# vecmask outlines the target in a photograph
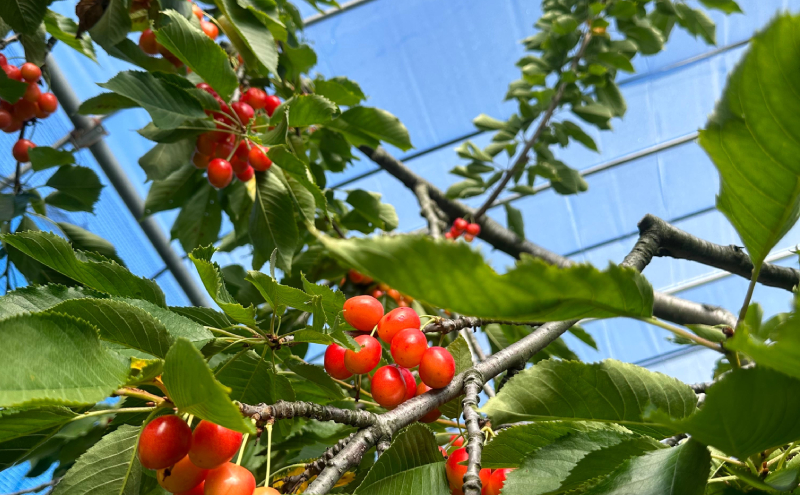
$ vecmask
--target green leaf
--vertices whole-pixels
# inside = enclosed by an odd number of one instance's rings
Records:
[[[586,191],[589,185],[577,170],[571,168],[559,160],[553,160],[551,161],[542,161],[530,169],[533,173],[549,180],[553,188],[557,193],[567,195]]]
[[[623,117],[627,110],[627,104],[617,84],[611,77],[607,77],[605,85],[597,87],[595,91],[598,102],[600,103],[609,109],[614,117]]]
[[[606,129],[610,128],[608,123],[609,119],[613,118],[615,115],[609,107],[603,104],[593,102],[588,104],[572,107],[572,112],[586,122],[596,125],[602,129]]]
[[[293,357],[284,361],[284,364],[294,373],[312,382],[319,387],[319,390],[329,398],[335,400],[340,400],[346,398],[340,387],[326,372],[322,367],[304,363],[299,358]]]
[[[44,21],[47,32],[56,39],[77,51],[93,61],[97,63],[94,47],[88,35],[83,35],[80,39],[76,39],[77,25],[73,20],[51,10],[47,10]]]
[[[631,23],[625,26],[622,30],[626,35],[628,39],[636,43],[641,53],[645,55],[651,55],[659,52],[663,49],[665,41],[664,35],[645,18],[634,17]]]
[[[125,359],[101,345],[96,329],[88,323],[69,316],[58,314],[24,314],[0,321],[0,340],[3,344],[0,348],[0,406],[5,408],[26,405],[84,405],[93,404],[104,399],[125,382],[129,369]]]
[[[253,306],[245,307],[238,303],[232,295],[228,292],[218,264],[211,261],[212,256],[215,250],[210,246],[205,248],[196,248],[189,254],[189,258],[193,261],[203,283],[207,291],[217,305],[229,316],[236,321],[251,326],[256,326],[255,318],[256,314],[256,310]]]
[[[163,180],[155,180],[150,187],[144,206],[145,214],[149,215],[158,212],[180,207],[202,187],[206,181],[203,173],[190,163],[186,163]]]
[[[27,410],[16,410],[12,409],[0,410],[0,469],[6,469],[23,459],[37,447],[45,442],[65,424],[77,416],[73,411],[64,407],[46,407]]]
[[[222,221],[222,210],[216,189],[208,183],[199,187],[196,192],[183,206],[171,229],[172,238],[179,240],[184,250],[188,252],[199,246],[208,245],[217,241]]]
[[[181,413],[188,413],[232,430],[244,433],[255,433],[255,429],[250,421],[246,421],[229,397],[230,389],[216,380],[200,352],[187,340],[182,338],[177,340],[168,353],[165,362],[162,378],[171,398]]]
[[[362,101],[366,99],[366,97],[358,84],[344,77],[336,77],[326,80],[321,78],[317,78],[314,83],[316,93],[325,97],[338,105],[351,106],[357,105]]]
[[[58,226],[72,245],[73,249],[88,252],[94,252],[110,260],[117,262],[120,266],[125,266],[125,263],[120,259],[114,246],[108,241],[78,226],[64,222],[57,222]]]
[[[339,240],[327,237],[321,238],[324,245],[349,266],[425,303],[465,315],[526,321],[557,321],[574,318],[619,316],[624,315],[637,317],[651,315],[653,302],[652,288],[640,273],[634,270],[611,265],[604,273],[588,265],[578,265],[567,268],[554,267],[534,258],[525,257],[512,269],[500,276],[483,261],[482,256],[464,243],[436,242],[425,236],[402,236]],[[403,260],[402,266],[395,260]],[[462,287],[471,287],[465,292]]]
[[[327,123],[339,112],[338,108],[333,102],[322,96],[313,94],[307,95],[296,95],[283,104],[289,107],[288,118],[288,125],[294,127],[304,127],[319,124]]]
[[[163,58],[157,58],[149,56],[143,52],[135,42],[125,37],[115,45],[111,46],[103,46],[107,53],[112,56],[137,66],[150,72],[160,71],[170,73],[175,72],[175,67],[167,60]]]
[[[462,335],[460,335],[446,347],[454,359],[456,366],[456,374],[459,374],[474,366],[471,352],[468,344]],[[462,395],[444,404],[439,407],[440,411],[446,416],[452,418],[458,418],[463,413],[463,407],[461,403],[464,396]]]
[[[126,303],[144,310],[163,324],[173,338],[186,338],[198,348],[201,348],[209,341],[213,339],[213,335],[208,329],[204,328],[205,323],[199,323],[194,320],[175,311],[176,308],[166,309],[146,301],[135,299],[121,299]],[[206,311],[218,314],[209,308],[195,308],[199,311]],[[229,322],[223,326],[228,326],[233,324]],[[208,326],[218,326],[212,323]]]
[[[355,490],[354,495],[395,495],[401,493],[433,495],[450,495],[450,491],[445,473],[444,459],[437,447],[432,431],[418,422],[402,430],[393,440],[390,447],[380,456],[359,487]]]
[[[197,323],[203,326],[207,326],[219,328],[225,328],[235,324],[226,315],[210,308],[198,307],[169,307],[170,311]]]
[[[300,78],[302,74],[307,73],[317,62],[317,56],[313,49],[308,45],[303,43],[296,48],[287,43],[283,45],[279,60],[281,68],[286,70],[286,79],[293,80]]]
[[[666,436],[670,430],[644,417],[649,407],[661,408],[676,418],[685,418],[695,411],[697,399],[690,387],[673,378],[634,365],[612,360],[592,364],[570,361],[545,360],[521,372],[509,381],[494,398],[490,399],[482,409],[496,424],[542,420],[593,420],[614,421],[631,429],[657,436]]]
[[[170,22],[156,31],[157,40],[188,67],[216,90],[223,99],[227,101],[239,84],[237,77],[230,64],[228,56],[224,49],[200,30],[195,27],[184,17],[174,10],[167,10],[161,13],[169,18]]]
[[[21,34],[19,40],[24,50],[25,56],[25,60],[39,66],[43,66],[45,63],[45,58],[47,54],[47,44],[46,37],[47,33],[44,24],[40,24],[34,33],[28,34]]]
[[[299,233],[294,217],[294,210],[292,200],[288,188],[277,176],[274,169],[266,173],[257,174],[256,181],[256,193],[255,204],[251,212],[249,223],[249,230],[254,250],[253,263],[253,268],[258,270],[270,257],[274,249],[278,249],[277,268],[291,274],[292,259],[299,239]]]
[[[716,9],[721,11],[727,14],[736,13],[742,13],[741,9],[735,0],[700,0],[701,4],[710,9]]]
[[[291,401],[295,400],[294,392],[287,378],[275,372],[270,362],[264,360],[254,352],[248,351],[237,359],[231,359],[223,363],[217,368],[216,377],[220,382],[231,389],[230,398],[246,404],[257,404],[262,403],[273,404],[280,400]]]
[[[91,168],[73,165],[63,165],[48,180],[45,185],[56,189],[44,199],[47,204],[69,211],[94,211],[94,204],[98,201],[103,186],[97,174]]]
[[[788,319],[776,325],[769,335],[762,336],[765,340],[769,336],[773,342],[767,344],[749,331],[747,327],[743,325],[738,328],[733,338],[727,341],[725,345],[727,348],[745,353],[759,365],[771,368],[800,380],[800,321],[794,313]],[[750,315],[754,312],[752,305],[747,314],[749,320]]]
[[[707,478],[710,467],[710,454],[705,446],[694,440],[690,440],[674,448],[653,451],[641,456],[629,459],[610,475],[593,488],[587,491],[585,495],[621,495],[634,493],[638,495],[701,495],[705,492]]]
[[[92,40],[104,48],[111,47],[119,43],[126,38],[128,32],[131,31],[132,25],[131,17],[129,13],[129,0],[109,0],[102,16],[93,27],[89,30]]]
[[[618,52],[602,52],[597,55],[597,59],[611,67],[625,71],[625,72],[634,73],[635,71],[629,57],[622,53]]]
[[[356,106],[342,113],[340,117],[333,121],[330,125],[341,119],[348,128],[352,128],[358,133],[362,133],[374,139],[385,142],[406,151],[413,147],[407,130],[397,117],[386,111],[381,109],[370,107]]]
[[[399,220],[396,212],[393,206],[389,204],[380,202],[381,194],[358,189],[349,191],[346,202],[350,204],[359,215],[363,217],[373,225],[381,230],[388,231],[394,230],[399,224]]]
[[[699,34],[707,43],[712,45],[716,44],[716,27],[713,20],[704,12],[698,9],[694,9],[683,3],[676,3],[675,8],[677,15],[677,22],[696,38]]]
[[[11,79],[6,75],[5,71],[0,71],[0,98],[8,102],[17,102],[23,95],[27,89],[28,85],[27,83],[22,82]]]
[[[720,174],[720,192],[717,197],[717,208],[723,212],[739,233],[755,265],[759,266],[770,251],[795,223],[800,213],[800,170],[794,157],[800,153],[800,102],[793,96],[796,89],[791,81],[800,75],[800,67],[796,62],[800,56],[800,31],[800,17],[783,16],[776,19],[770,27],[753,38],[750,50],[731,75],[724,95],[704,130],[700,131],[700,143],[714,162]],[[768,80],[769,90],[765,89]]]
[[[60,150],[45,146],[40,146],[29,150],[30,163],[34,171],[39,171],[56,166],[75,164],[75,158],[72,151]]]
[[[188,119],[201,119],[206,117],[200,102],[186,91],[156,77],[151,73],[136,71],[124,71],[119,73],[107,82],[98,85],[132,100],[148,111],[155,125],[163,129],[176,128]]]
[[[139,104],[131,99],[111,91],[110,93],[101,93],[82,102],[78,109],[78,114],[83,115],[106,115],[124,109],[139,107]]]
[[[314,205],[327,213],[327,200],[317,184],[312,179],[305,163],[294,155],[289,149],[282,145],[271,147],[267,153],[270,159],[285,172],[298,182],[312,194],[314,198]],[[307,221],[313,221],[313,216]]]
[[[565,121],[561,124],[564,130],[570,137],[584,145],[586,147],[594,151],[598,151],[598,147],[592,138],[584,132],[582,128],[570,121]]]
[[[508,203],[504,203],[504,207],[506,212],[508,228],[517,235],[520,239],[524,239],[525,235],[523,219],[521,211],[515,208]]]
[[[252,12],[242,7],[234,0],[215,0],[216,5],[225,13],[229,23],[222,23],[223,30],[231,39],[236,44],[235,38],[245,45],[246,51],[242,54],[248,66],[256,66],[255,61],[261,64],[273,74],[278,74],[278,50],[272,34],[264,26]],[[248,60],[254,58],[252,62]]]
[[[629,458],[653,451],[666,448],[654,439],[633,434],[613,425],[609,425],[608,429],[600,429],[583,432],[568,433],[526,457],[519,468],[508,474],[503,490],[503,495],[538,495],[563,493],[578,488],[596,478],[609,474]]]
[[[38,0],[6,0],[0,3],[0,18],[13,29],[16,33],[25,34],[34,34],[42,22],[47,11],[47,2],[43,2]]]
[[[800,381],[767,368],[758,367],[750,369],[735,369],[708,389],[704,406],[691,416],[680,418],[665,411],[655,411],[649,418],[668,425],[677,431],[687,432],[698,441],[715,447],[729,454],[741,459],[775,446],[791,442],[800,438],[800,424],[796,412],[800,407]]]
[[[282,285],[268,275],[257,271],[249,271],[246,280],[253,284],[272,308],[282,308],[289,307],[298,309],[308,312],[312,312],[312,307],[307,303],[311,300],[311,296],[300,290],[293,287]]]
[[[19,288],[0,297],[0,319],[27,313],[43,311],[67,300],[74,299],[99,297],[99,293],[80,287],[70,287],[54,284],[39,286],[30,286]]]
[[[334,339],[329,335],[309,329],[299,330],[292,334],[294,338],[294,342],[314,343],[324,345],[329,345],[334,342]]]
[[[136,449],[141,428],[123,424],[116,430],[106,435],[85,453],[79,457],[75,464],[62,479],[53,491],[53,495],[95,494],[138,495],[146,477],[142,478],[143,469],[136,454]]]
[[[0,239],[4,242],[21,251],[35,260],[72,279],[90,288],[112,295],[146,300],[162,307],[166,305],[164,294],[154,281],[132,275],[128,270],[113,262],[100,262],[84,260],[84,256],[78,257],[66,240],[47,232],[22,232],[14,234],[3,234]]]

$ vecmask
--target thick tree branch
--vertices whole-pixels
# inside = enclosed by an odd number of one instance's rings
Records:
[[[421,331],[425,332],[448,333],[462,329],[480,327],[489,324],[524,325],[535,326],[539,326],[543,322],[524,322],[493,319],[488,319],[473,317],[458,317],[453,319],[436,319],[428,323]]]
[[[528,154],[533,147],[538,141],[541,135],[547,127],[553,114],[560,104],[567,85],[566,81],[560,83],[549,105],[532,136],[526,143],[514,164],[506,173],[486,200],[475,214],[474,219],[479,219],[483,217],[488,208],[492,206],[497,198],[505,188],[512,177],[519,173],[528,162]],[[591,30],[585,32],[581,40],[579,48],[570,65],[570,71],[575,72],[582,57],[592,37]]]
[[[376,423],[377,415],[363,410],[352,410],[320,405],[315,403],[302,401],[290,402],[280,400],[272,405],[263,404],[251,405],[239,403],[239,408],[243,415],[253,418],[259,425],[271,420],[290,419],[296,417],[312,418],[322,421],[331,421],[360,428],[370,426]]]
[[[431,201],[427,187],[424,183],[420,183],[413,189],[416,195],[420,206],[420,213],[426,220],[428,224],[429,235],[434,239],[438,239],[441,238],[441,233],[442,223],[437,214],[436,209],[436,205]]]
[[[347,437],[338,441],[336,444],[326,450],[320,458],[305,465],[304,471],[298,475],[288,477],[284,479],[284,483],[281,488],[282,493],[292,493],[301,485],[306,481],[320,473],[325,466],[326,463],[342,450],[347,443],[355,436],[355,432]]]
[[[475,360],[479,363],[485,361],[487,358],[474,334],[463,328],[460,333],[465,339]],[[483,390],[490,399],[496,395],[494,389],[487,383],[483,383]]]
[[[752,275],[753,263],[742,247],[733,245],[723,246],[703,240],[673,226],[658,217],[648,214],[639,223],[640,239],[637,245],[641,244],[641,256],[647,258],[646,264],[655,256],[691,260],[735,274],[749,280]],[[764,285],[781,288],[790,291],[800,283],[800,271],[794,268],[765,263],[759,273],[758,282]]]
[[[467,442],[468,464],[464,479],[463,490],[465,495],[480,495],[482,486],[479,474],[481,469],[481,458],[484,436],[480,426],[480,417],[476,409],[479,402],[479,394],[483,384],[483,377],[475,369],[467,373],[464,388],[466,396],[462,401],[463,411],[467,432]]]

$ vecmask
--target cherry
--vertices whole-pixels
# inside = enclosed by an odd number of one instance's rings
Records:
[[[209,156],[213,153],[215,148],[218,141],[218,137],[215,132],[206,132],[197,137],[196,146],[197,151],[205,155]]]
[[[454,221],[453,226],[456,230],[463,231],[468,227],[468,222],[462,218],[460,217]]]
[[[16,116],[12,115],[11,123],[2,130],[8,134],[18,132],[22,127],[23,122]]]
[[[242,161],[235,153],[230,162],[233,170],[234,174],[238,174],[244,172],[246,168],[250,167],[246,161]]]
[[[255,172],[253,168],[246,164],[244,170],[236,173],[236,178],[242,182],[247,182],[253,178]]]
[[[2,65],[3,70],[5,71],[8,78],[13,79],[18,81],[22,81],[22,76],[21,72],[19,68],[12,64]]]
[[[404,377],[396,366],[388,365],[380,368],[376,371],[371,380],[371,393],[375,401],[383,407],[387,409],[392,409],[404,401],[406,397],[406,383]]]
[[[253,493],[253,495],[280,495],[280,492],[275,489],[271,487],[258,487]]]
[[[345,352],[344,361],[346,369],[354,374],[362,374],[367,373],[376,367],[380,361],[381,355],[381,347],[377,339],[369,335],[361,335],[354,338],[361,347],[360,351],[354,351],[347,349]]]
[[[250,105],[254,110],[260,109],[264,109],[266,105],[267,99],[267,93],[259,88],[249,88],[239,100]]]
[[[468,455],[465,448],[459,448],[450,454],[445,465],[446,471],[446,475],[452,489],[459,491],[463,489],[463,478],[467,470],[467,466],[458,463],[468,460]]]
[[[395,336],[402,330],[409,328],[419,329],[421,325],[420,318],[414,310],[409,308],[397,308],[384,315],[379,321],[377,331],[379,337],[385,342],[390,344]]]
[[[235,149],[235,143],[230,140],[226,139],[225,140],[218,142],[215,148],[214,153],[215,158],[222,158],[227,160],[233,153]]]
[[[390,289],[386,291],[387,295],[397,302],[399,302],[400,301],[402,296],[401,295],[396,289]]]
[[[256,482],[251,472],[245,468],[232,463],[227,463],[209,472],[206,479],[204,495],[252,495],[256,487]]]
[[[207,469],[214,469],[231,460],[238,450],[242,442],[242,434],[205,420],[202,420],[195,428],[192,437],[192,443],[189,456],[193,464],[199,467]]]
[[[228,186],[232,180],[233,176],[233,171],[231,165],[227,160],[220,158],[215,158],[209,162],[207,171],[209,184],[218,189],[222,189]]]
[[[156,39],[156,34],[150,29],[145,29],[142,33],[139,39],[139,46],[143,52],[149,55],[155,55],[159,53],[159,45]]]
[[[376,289],[372,292],[371,296],[377,299],[384,296],[385,295],[384,291],[383,291],[379,289]]]
[[[35,117],[37,108],[36,103],[28,101],[24,99],[20,99],[17,103],[14,104],[14,114],[22,121],[26,121],[30,120]]]
[[[0,53],[0,66],[7,65],[8,62],[6,57],[4,54]]]
[[[41,97],[41,92],[38,86],[34,83],[29,84],[24,93],[22,98],[27,101],[34,103],[38,102],[40,95]]]
[[[507,474],[514,470],[509,468],[495,469],[488,482],[486,482],[484,486],[485,490],[485,495],[498,495],[500,494],[506,480]]]
[[[235,102],[230,105],[231,108],[236,114],[242,124],[242,125],[246,125],[254,116],[254,110],[249,104],[241,102]]]
[[[477,236],[480,234],[481,228],[479,224],[475,223],[469,223],[465,229],[467,233],[473,236]]]
[[[263,146],[255,145],[249,149],[248,160],[250,164],[256,171],[260,171],[262,172],[267,170],[272,166],[272,161],[268,158],[267,153],[269,149]]]
[[[461,435],[452,434],[449,440],[449,441],[453,447],[462,447],[464,444],[464,437]]]
[[[344,319],[352,326],[358,330],[365,331],[371,331],[378,323],[384,314],[384,309],[380,302],[371,296],[365,295],[349,298],[344,304],[343,309]]]
[[[58,107],[58,102],[56,96],[52,93],[47,92],[41,94],[38,100],[38,104],[41,110],[50,113],[52,113],[56,111]]]
[[[242,139],[238,144],[236,148],[235,155],[240,160],[246,163],[248,159],[250,149],[250,145],[248,140]]]
[[[36,145],[30,141],[26,139],[20,139],[13,145],[12,150],[12,154],[15,159],[19,162],[24,163],[30,161],[29,156],[29,150],[36,147]]]
[[[38,81],[41,77],[42,73],[40,68],[34,64],[29,62],[25,62],[20,68],[20,72],[24,80],[30,83],[34,83]]]
[[[197,5],[193,3],[192,4],[192,11],[195,16],[201,21],[203,20],[203,16],[204,16],[202,9]]]
[[[43,110],[41,108],[37,102],[35,105],[36,109],[35,116],[38,119],[44,119],[50,116],[50,113]]]
[[[157,481],[164,489],[172,493],[179,493],[188,491],[200,484],[209,475],[209,470],[200,468],[193,464],[187,455],[177,462],[174,466],[157,470]]]
[[[404,402],[416,396],[417,387],[416,380],[414,376],[408,369],[400,367],[396,365],[395,366],[403,377],[405,384],[405,388],[406,392]]]
[[[343,380],[350,378],[353,374],[346,369],[344,358],[346,349],[334,343],[327,347],[324,357],[324,367],[327,373],[332,377],[336,379]]]
[[[271,117],[276,109],[280,106],[281,100],[277,96],[273,95],[268,95],[265,99],[265,103],[264,108],[268,115]]]
[[[207,36],[213,40],[217,38],[219,31],[216,25],[212,22],[201,20],[200,25],[202,30]]]
[[[138,451],[139,460],[146,469],[162,469],[171,466],[186,456],[191,445],[192,432],[188,425],[180,417],[173,415],[164,415],[156,418],[148,423],[143,429],[139,440]]]
[[[484,468],[479,471],[479,475],[481,482],[482,489],[481,491],[481,495],[487,495],[488,491],[487,486],[490,481],[492,473],[492,469]]]
[[[468,242],[472,242],[474,238],[474,235],[470,234],[465,234],[464,237],[465,241]]]
[[[202,481],[197,485],[189,490],[178,494],[176,495],[204,495],[204,489],[205,481]]]
[[[455,363],[451,354],[444,348],[436,346],[426,350],[422,357],[419,367],[419,375],[421,380],[427,385],[435,389],[446,387],[451,381],[455,374]]]
[[[215,99],[218,99],[218,102],[222,103],[223,101],[219,97],[217,93],[209,84],[204,82],[200,82],[195,86],[199,89],[201,89],[215,97]]]
[[[390,349],[392,356],[397,364],[405,368],[412,368],[418,366],[422,359],[423,354],[427,351],[428,347],[427,339],[421,331],[414,328],[407,328],[397,333],[391,341],[391,345]]]
[[[350,281],[357,285],[367,285],[372,283],[373,279],[351,268],[348,272],[348,277]]]
[[[12,121],[12,117],[11,113],[4,109],[0,109],[0,129],[4,129],[8,127],[11,123]]]
[[[450,231],[449,231],[445,233],[444,237],[447,239],[454,239],[454,236],[452,232]]]
[[[419,419],[420,422],[425,423],[432,423],[436,421],[442,415],[438,408],[436,408],[429,412]],[[423,383],[419,383],[417,386],[416,393],[417,396],[421,395],[433,389]]]
[[[210,157],[206,155],[201,153],[197,149],[192,156],[192,161],[195,167],[202,170],[206,170],[209,164]]]

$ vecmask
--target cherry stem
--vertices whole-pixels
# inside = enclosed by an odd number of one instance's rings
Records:
[[[142,407],[122,408],[93,411],[88,412],[74,417],[69,421],[76,421],[88,417],[100,416],[105,415],[123,413],[129,413],[150,412],[154,411],[159,408],[155,406],[153,407]]]
[[[270,421],[266,425],[268,445],[267,448],[266,462],[267,464],[266,471],[266,475],[265,486],[270,487],[269,479],[270,480],[271,463],[272,431],[273,425]]]
[[[250,434],[246,433],[244,436],[240,450],[238,456],[236,464],[236,465],[240,467],[243,456],[244,451],[246,447],[246,444],[249,439]]]
[[[194,415],[190,414],[186,420],[188,425],[189,426],[191,427],[194,417]]]
[[[167,399],[148,392],[144,390],[133,388],[123,388],[115,391],[115,395],[122,396],[132,397],[154,402],[158,405],[164,402]]]

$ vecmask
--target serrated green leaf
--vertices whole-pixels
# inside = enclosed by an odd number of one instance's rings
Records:
[[[294,342],[316,343],[322,345],[329,345],[334,342],[333,338],[331,336],[321,332],[308,329],[296,331],[292,335],[294,338]]]
[[[135,276],[123,267],[113,262],[103,262],[89,261],[78,257],[66,240],[50,233],[30,231],[13,234],[3,234],[0,238],[3,242],[12,246],[33,259],[72,279],[90,288],[112,295],[146,300],[162,307],[166,305],[164,294],[154,281]]]
[[[91,168],[74,165],[63,165],[49,178],[45,185],[56,189],[45,198],[45,203],[69,211],[84,211],[93,212],[94,204],[98,201],[103,186],[97,174]]]
[[[191,139],[186,139],[172,143],[162,143],[155,146],[142,156],[140,158],[138,162],[147,175],[147,180],[163,180],[176,171],[191,161],[192,154],[195,149],[195,141]]]
[[[253,284],[272,308],[278,308],[287,307],[299,309],[310,313],[313,309],[309,303],[312,297],[300,290],[293,287],[282,285],[271,277],[263,273],[256,271],[249,271],[246,280]]]
[[[151,72],[157,71],[168,72],[175,72],[176,68],[167,59],[151,57],[144,53],[135,42],[127,38],[125,38],[112,46],[103,46],[104,50],[110,55]]]
[[[531,420],[595,420],[614,421],[630,429],[656,436],[668,436],[670,429],[646,418],[645,414],[649,407],[662,408],[675,418],[685,418],[695,411],[697,399],[690,387],[673,378],[634,365],[611,360],[590,364],[580,362],[545,360],[521,372],[509,381],[494,398],[490,399],[482,409],[496,424],[500,424]]]
[[[742,13],[741,9],[735,0],[700,0],[701,4],[710,9],[716,9],[721,11],[727,14],[736,13]]]
[[[199,187],[194,194],[183,206],[171,229],[172,238],[179,240],[184,250],[188,252],[199,246],[208,245],[217,241],[222,221],[222,211],[217,192],[209,183]]]
[[[699,36],[703,38],[708,44],[712,45],[716,44],[716,27],[713,20],[704,12],[698,9],[694,9],[683,3],[676,3],[675,8],[677,15],[677,22],[695,37]]]
[[[170,311],[197,323],[203,326],[208,326],[218,328],[225,328],[234,325],[235,322],[231,320],[223,313],[214,310],[210,308],[198,307],[169,307]]]
[[[236,321],[251,326],[256,326],[255,318],[256,314],[256,310],[253,306],[245,307],[238,303],[235,299],[228,291],[218,265],[210,260],[215,250],[210,246],[205,248],[196,248],[189,254],[189,258],[193,261],[203,283],[208,293],[219,307],[229,316]]]
[[[619,316],[649,316],[652,312],[653,298],[650,284],[635,270],[610,265],[604,273],[588,265],[558,268],[532,258],[523,258],[516,267],[499,276],[483,260],[482,256],[464,243],[436,242],[425,235],[403,236],[340,240],[322,236],[322,243],[349,266],[418,300],[465,315],[526,321],[557,321],[574,318]],[[468,292],[462,287],[472,287]]]
[[[0,297],[0,320],[25,313],[31,313],[45,310],[67,300],[85,298],[93,298],[102,297],[102,294],[80,287],[70,287],[54,284],[39,286],[31,286],[19,288]]]
[[[273,74],[278,74],[278,50],[272,34],[264,26],[253,13],[239,5],[235,0],[215,0],[216,4],[226,16],[229,22],[221,24],[224,31],[235,44],[240,43],[245,45],[246,51],[242,54],[248,66],[255,66],[260,63]]]
[[[520,239],[524,239],[525,235],[523,219],[521,211],[515,208],[508,203],[504,203],[504,207],[506,212],[508,228],[517,235]]]
[[[198,189],[204,185],[205,179],[203,173],[190,163],[186,163],[163,180],[155,180],[150,187],[144,206],[145,214],[149,215],[160,211],[164,211],[180,207],[194,195]]]
[[[340,119],[350,128],[373,139],[385,142],[406,151],[412,147],[407,129],[398,118],[386,111],[381,109],[370,107],[356,106],[342,113],[340,117],[330,124]]]
[[[126,265],[119,257],[115,247],[109,241],[78,226],[64,222],[57,222],[58,227],[65,235],[72,245],[73,249],[88,252],[96,253],[110,260],[117,262],[121,267]]]
[[[318,78],[314,82],[316,93],[323,96],[339,105],[352,106],[357,105],[362,101],[366,99],[366,97],[358,84],[344,77],[336,77],[329,79]]]
[[[795,378],[800,380],[800,321],[794,313],[787,318],[777,321],[767,335],[757,336],[748,327],[743,325],[738,328],[733,338],[727,341],[725,347],[733,350],[743,352],[760,365],[774,369]],[[748,312],[748,319],[752,313],[757,314],[752,305]],[[768,344],[764,340],[768,337],[773,341]]]
[[[0,410],[0,469],[6,469],[23,459],[37,447],[45,442],[65,424],[77,416],[73,411],[64,407],[46,407],[37,409],[21,410],[12,409]]]
[[[26,83],[11,79],[6,75],[5,71],[0,71],[0,98],[9,102],[17,102],[23,95],[27,89],[28,84]]]
[[[47,32],[56,39],[77,51],[93,61],[97,63],[94,47],[88,35],[83,35],[80,39],[76,39],[77,25],[73,20],[49,9],[44,17],[44,21]]]
[[[131,31],[132,25],[131,17],[129,13],[130,0],[109,0],[100,18],[89,31],[92,40],[104,48],[116,45],[126,38],[127,33]]]
[[[629,57],[622,53],[618,52],[602,52],[597,55],[597,59],[612,67],[618,69],[631,73],[636,72],[631,62]]]
[[[135,306],[144,310],[163,324],[173,338],[183,338],[187,339],[197,347],[200,348],[213,338],[213,334],[204,327],[205,323],[199,323],[173,310],[174,308],[167,309],[155,305],[147,301],[130,299],[120,299],[128,304]],[[215,314],[219,314],[208,308],[196,308],[201,311],[206,310]]]
[[[394,230],[399,224],[399,220],[396,211],[392,205],[380,202],[381,194],[358,189],[349,191],[346,202],[352,206],[357,213],[373,225],[381,230],[388,231]]]
[[[34,171],[39,171],[56,166],[74,164],[76,159],[71,151],[55,149],[47,146],[40,146],[29,150],[30,163]]]
[[[292,127],[304,127],[319,124],[323,124],[329,122],[339,111],[337,106],[331,101],[320,95],[310,94],[308,95],[296,95],[284,103],[289,108],[288,115],[288,125]]]
[[[12,407],[26,405],[84,405],[93,404],[104,399],[125,382],[129,369],[126,360],[101,346],[95,327],[83,321],[62,314],[24,314],[0,321],[0,339],[4,343],[0,348],[0,407]]]
[[[297,358],[293,357],[284,361],[284,364],[294,373],[312,382],[318,386],[321,392],[325,394],[328,398],[335,400],[340,400],[346,398],[340,387],[326,372],[322,367],[304,363]]]
[[[220,382],[231,389],[230,398],[248,404],[257,404],[262,403],[273,404],[280,400],[291,401],[295,400],[294,392],[288,380],[283,376],[276,373],[272,367],[271,363],[263,359],[254,352],[250,351],[236,359],[232,359],[223,363],[217,368],[216,377]]]
[[[139,107],[139,104],[131,99],[111,91],[110,93],[101,93],[82,102],[78,109],[78,114],[85,115],[104,115],[125,109]]]
[[[47,11],[47,3],[35,0],[8,0],[0,3],[0,18],[16,32],[22,34],[31,34],[35,32],[42,22]]]
[[[214,376],[200,352],[187,340],[182,338],[177,340],[167,354],[162,377],[171,399],[182,413],[189,413],[201,418],[241,433],[255,433],[255,429],[250,421],[246,421],[229,397],[230,389],[221,384]]]
[[[306,164],[292,153],[283,145],[271,147],[267,153],[270,159],[282,169],[286,173],[299,183],[313,195],[315,205],[327,214],[327,200],[317,184],[311,178]],[[313,216],[307,220],[312,221]]]
[[[254,250],[253,263],[253,268],[258,269],[268,260],[274,250],[278,249],[277,268],[291,274],[292,259],[299,239],[299,232],[294,217],[293,203],[288,189],[275,173],[277,169],[264,173],[256,174],[256,192],[255,203],[249,219],[249,230]]]

